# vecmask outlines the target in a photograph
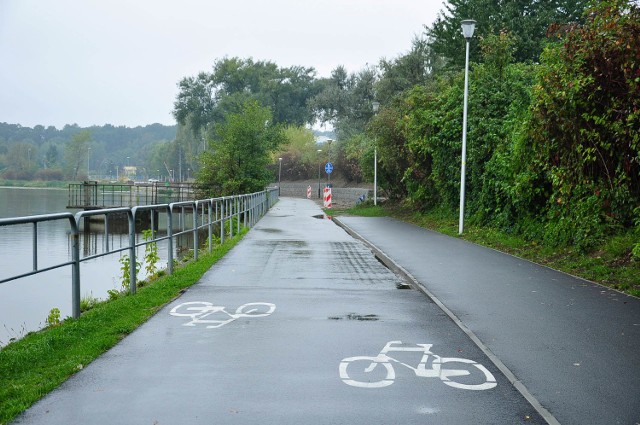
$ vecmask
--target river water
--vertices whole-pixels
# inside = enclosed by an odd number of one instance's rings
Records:
[[[47,317],[52,308],[59,308],[62,318],[71,316],[71,266],[61,268],[32,276],[0,284],[0,348],[13,339],[19,339],[28,332],[37,330],[45,326]],[[78,211],[66,209],[67,191],[58,189],[0,188],[0,218]],[[33,225],[0,226],[0,280],[32,270],[32,243]],[[108,298],[108,291],[114,289],[121,290],[120,252],[81,263],[81,297]],[[71,260],[70,222],[62,220],[38,224],[37,247],[39,269]],[[99,230],[99,225],[80,235],[81,257],[103,251],[104,235]],[[128,237],[124,229],[120,234],[115,227],[115,234],[109,234],[109,246],[114,249],[128,246]],[[166,242],[158,244],[160,260],[157,267],[166,268]],[[137,250],[138,259],[144,255],[144,247]],[[144,279],[144,271],[138,277]]]

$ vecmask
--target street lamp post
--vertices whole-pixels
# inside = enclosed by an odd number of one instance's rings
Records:
[[[460,202],[459,221],[459,234],[462,234],[464,229],[464,215],[465,193],[466,156],[467,119],[468,99],[468,77],[470,41],[474,33],[476,21],[474,20],[463,20],[461,24],[463,35],[466,41],[465,79],[464,86],[463,122],[462,145],[461,170]]]
[[[278,185],[280,188],[281,178],[281,174],[282,162],[283,158],[281,157],[278,158],[279,162],[279,168],[278,181]]]
[[[322,198],[321,197],[320,180],[321,161],[321,159],[320,155],[318,155],[318,199]],[[323,150],[319,149],[316,151],[320,154],[322,151]]]
[[[90,157],[91,147],[88,147],[87,164],[87,179],[90,180],[90,176],[89,178],[90,172],[89,173],[90,168]]]
[[[377,141],[374,135],[374,205],[377,205]],[[374,114],[378,114],[377,113],[379,109],[380,103],[376,101],[374,101],[373,103],[372,101],[372,106]]]

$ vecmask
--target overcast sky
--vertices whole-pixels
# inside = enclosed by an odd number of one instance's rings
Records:
[[[368,64],[377,64],[380,58],[393,58],[410,50],[412,39],[434,21],[443,4],[438,0],[95,0],[0,0],[0,121],[30,127],[38,124],[60,128],[66,124],[85,126],[106,124],[134,126],[156,123],[175,124],[171,112],[177,91],[177,83],[184,77],[211,70],[215,60],[227,56],[272,61],[283,67],[295,65],[316,68],[319,77],[326,77],[337,65],[343,65],[352,73]]]

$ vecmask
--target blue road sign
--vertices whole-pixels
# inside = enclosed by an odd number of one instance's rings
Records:
[[[331,162],[328,162],[325,166],[325,171],[327,174],[331,174],[333,170],[333,166]]]

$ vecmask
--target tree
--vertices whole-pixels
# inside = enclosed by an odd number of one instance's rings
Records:
[[[377,70],[372,67],[367,67],[355,74],[348,75],[344,67],[340,66],[332,71],[331,77],[320,81],[321,90],[310,102],[310,107],[313,111],[317,119],[324,123],[329,122],[333,125],[339,141],[364,131],[368,122],[373,115],[372,103],[375,98],[374,84],[377,80]]]
[[[30,179],[33,174],[37,153],[37,148],[30,143],[20,142],[10,146],[6,157],[7,169],[4,174],[7,178],[25,180]]]
[[[282,158],[282,179],[308,179],[314,177],[318,164],[318,158],[317,147],[314,135],[312,131],[303,127],[289,126],[284,129],[284,142],[270,160],[274,164],[278,162],[278,158]]]
[[[261,190],[270,182],[272,176],[268,168],[271,161],[270,155],[284,140],[282,128],[272,122],[272,115],[269,109],[260,106],[257,101],[251,100],[244,103],[240,111],[226,114],[224,122],[216,125],[212,146],[212,151],[208,151],[202,156],[203,165],[196,179],[201,192],[207,196],[223,196],[241,193],[249,193]]]
[[[448,60],[453,67],[460,69],[464,66],[464,39],[461,33],[461,20],[474,18],[477,22],[474,38],[482,39],[488,35],[505,31],[513,35],[515,39],[514,58],[516,62],[537,61],[546,43],[547,32],[551,24],[566,24],[579,22],[589,0],[554,0],[550,1],[512,0],[448,0],[444,10],[427,30],[431,47],[436,55]],[[481,62],[481,56],[478,43],[471,43],[471,61]]]
[[[84,130],[75,134],[69,142],[65,146],[65,161],[67,173],[71,180],[77,180],[80,170],[87,162],[87,157],[89,145],[92,139],[91,134],[88,130]]]
[[[201,73],[196,77],[185,78],[179,82],[180,91],[174,104],[174,116],[179,123],[189,126],[194,133],[205,132],[224,120],[226,114],[240,112],[247,100],[256,100],[262,105],[271,109],[274,123],[301,125],[311,123],[313,116],[307,105],[308,100],[317,92],[314,69],[297,66],[286,68],[279,68],[275,63],[267,61],[256,61],[234,57],[217,60],[211,73]]]
[[[44,163],[46,168],[51,168],[56,166],[58,162],[59,157],[59,153],[57,148],[55,145],[51,144],[47,149],[45,153],[45,158]]]
[[[411,51],[392,60],[381,59],[379,65],[381,72],[381,76],[375,87],[376,93],[376,100],[383,104],[389,103],[392,98],[412,88],[417,85],[424,84],[441,65],[437,63],[437,58],[432,54],[431,49],[426,39],[416,37],[412,42]]]

